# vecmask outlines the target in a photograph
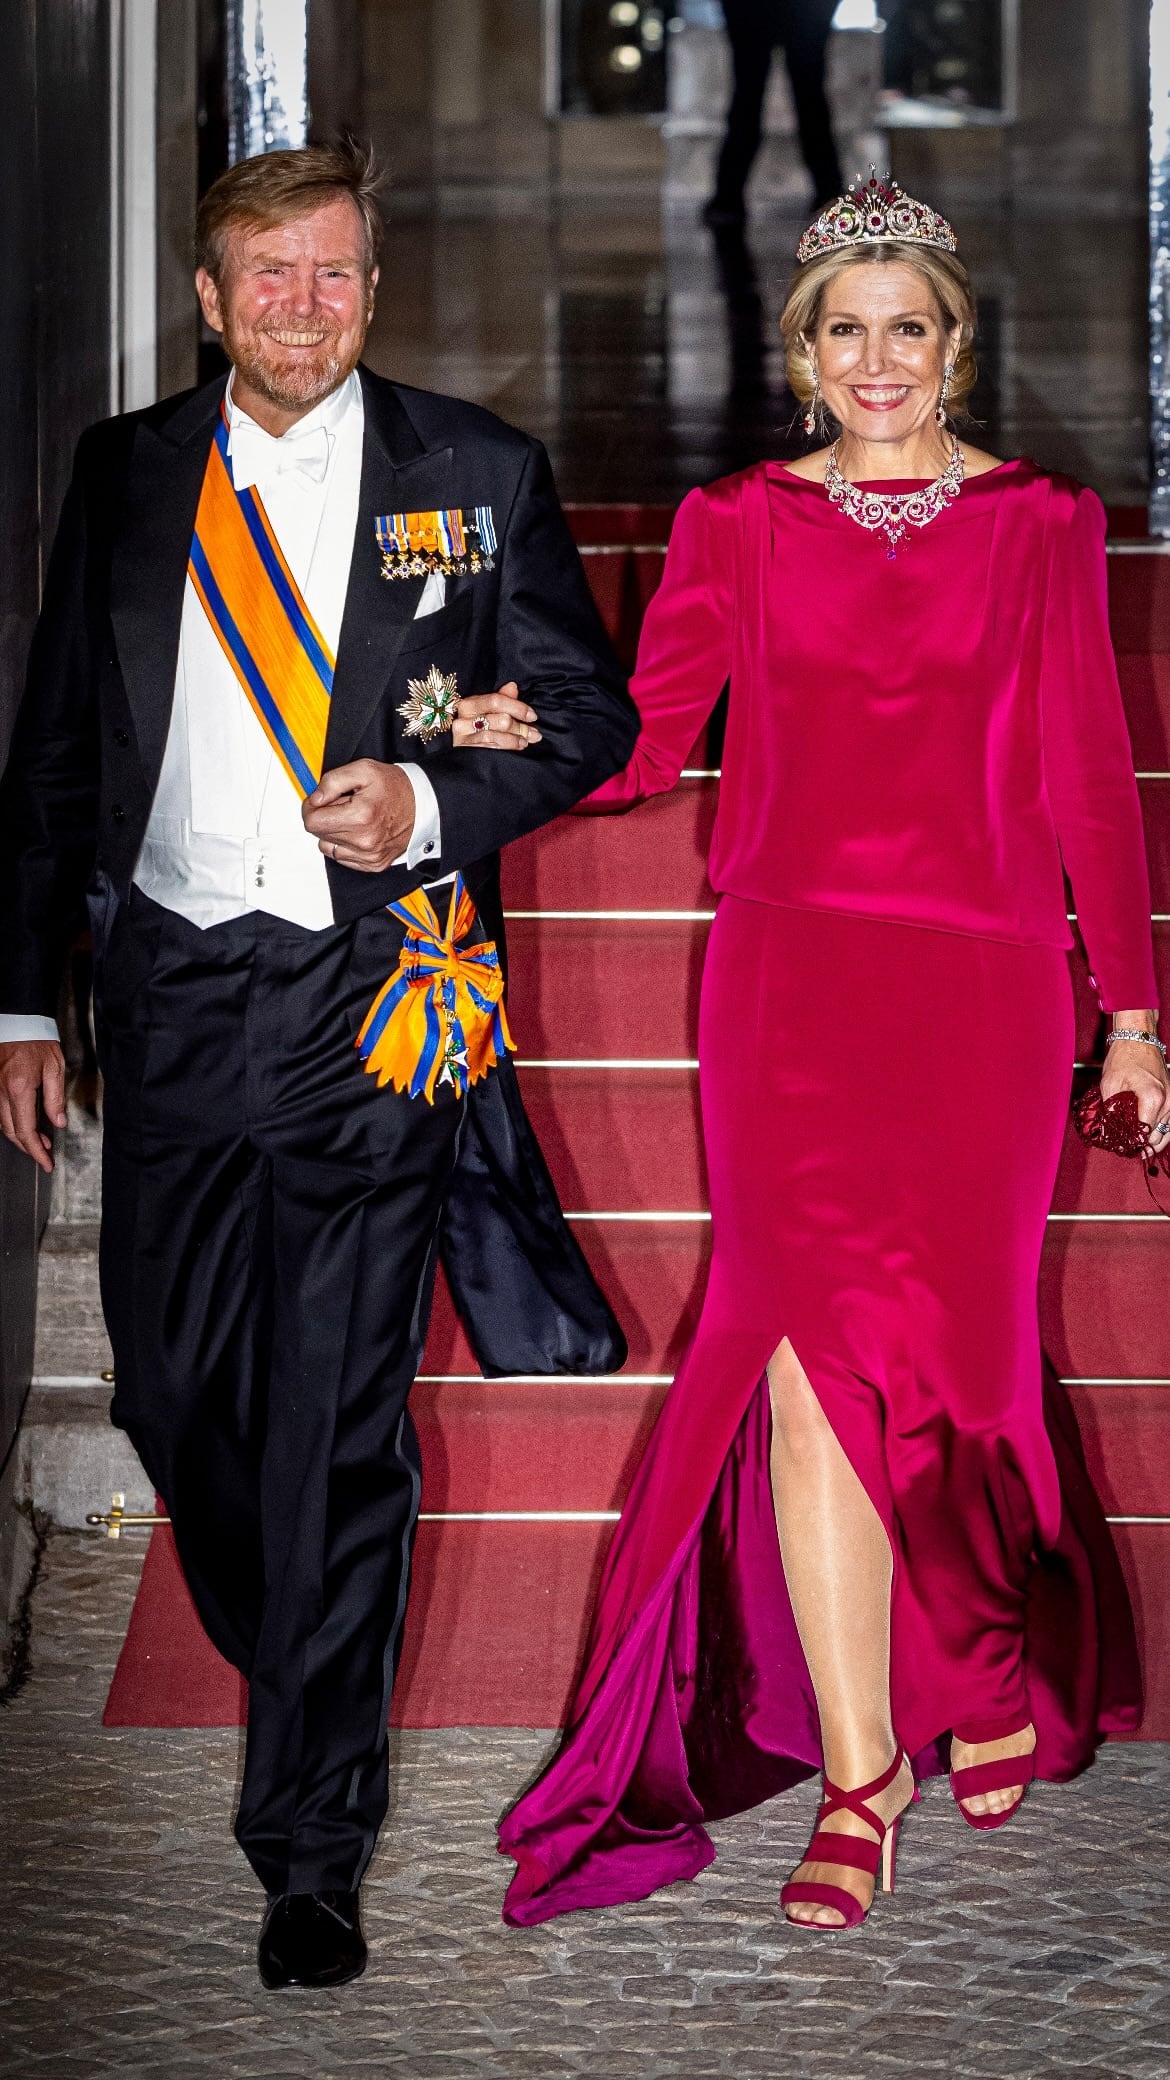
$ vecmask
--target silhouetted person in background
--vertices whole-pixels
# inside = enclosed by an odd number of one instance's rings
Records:
[[[742,221],[745,214],[744,190],[761,142],[764,104],[773,51],[782,46],[794,97],[800,148],[813,183],[816,208],[841,193],[844,186],[825,89],[826,49],[837,0],[722,0],[734,69],[734,86],[713,194],[704,211],[705,221],[717,225]]]

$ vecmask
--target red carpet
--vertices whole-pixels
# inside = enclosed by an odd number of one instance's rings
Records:
[[[460,1724],[555,1726],[565,1706],[599,1569],[613,1524],[604,1517],[619,1507],[665,1388],[623,1382],[420,1382],[411,1398],[426,1470],[404,1656],[395,1697],[395,1722],[415,1727]],[[136,1602],[106,1709],[104,1723],[126,1725],[219,1725],[240,1723],[246,1708],[246,1686],[206,1639],[183,1580],[171,1531],[153,1533]],[[593,1521],[517,1521],[517,1513],[585,1512]],[[461,1513],[512,1512],[501,1521],[459,1521]]]
[[[394,1723],[414,1727],[461,1725],[556,1726],[563,1714],[602,1557],[612,1526],[595,1524],[534,1525],[425,1523],[420,1526],[404,1655],[395,1694]],[[246,1718],[247,1686],[204,1635],[181,1573],[169,1527],[153,1533],[141,1585],[104,1716],[104,1724],[169,1727],[238,1725]]]
[[[560,1723],[601,1559],[641,1445],[698,1310],[708,1237],[694,1058],[698,991],[711,897],[703,864],[718,791],[701,745],[690,759],[697,776],[630,818],[569,819],[509,850],[504,871],[512,977],[509,1000],[526,1098],[566,1207],[583,1217],[577,1230],[630,1339],[628,1374],[618,1381],[482,1382],[441,1285],[414,1407],[424,1457],[424,1512],[394,1718],[408,1726]],[[1044,1349],[1069,1394],[1096,1489],[1112,1519],[1170,1518],[1169,1223],[1155,1219],[1134,1167],[1087,1153],[1069,1133],[1040,1278]],[[244,1686],[205,1639],[184,1587],[169,1530],[155,1532],[105,1715],[108,1724],[163,1726],[237,1724],[245,1711]],[[1111,611],[1138,772],[1152,777],[1170,770],[1170,558],[1129,553],[1110,557]],[[644,605],[659,577],[670,511],[632,507],[569,510],[599,605],[623,657],[631,660]],[[1170,1523],[1115,1522],[1114,1533],[1137,1613],[1149,1697],[1141,1738],[1170,1738]],[[1160,970],[1170,1002],[1170,778],[1142,777]],[[1079,1060],[1097,1056],[1100,1024],[1081,963],[1076,964]],[[1128,508],[1111,516],[1111,534],[1130,541],[1144,532],[1144,515]]]

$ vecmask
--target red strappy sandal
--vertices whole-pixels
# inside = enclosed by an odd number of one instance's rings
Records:
[[[817,1824],[803,1862],[819,1861],[864,1871],[876,1879],[880,1860],[882,1871],[882,1891],[894,1892],[896,1850],[901,1814],[887,1824],[866,1802],[887,1788],[896,1778],[906,1758],[900,1743],[890,1766],[879,1778],[852,1791],[840,1788],[825,1778],[823,1799],[817,1815]],[[851,1891],[833,1884],[809,1881],[789,1881],[781,1891],[781,1904],[789,1921],[816,1932],[834,1933],[863,1924],[869,1913]],[[851,1811],[875,1831],[875,1839],[825,1831],[820,1823],[837,1811]],[[788,1909],[799,1902],[832,1907],[844,1916],[842,1925],[803,1920],[791,1914]],[[915,1784],[912,1803],[920,1795]]]
[[[1015,1814],[1035,1773],[1034,1751],[1027,1754],[1011,1756],[950,1771],[950,1783],[953,1795],[967,1824],[975,1830],[991,1830],[1001,1827]],[[982,1721],[971,1727],[953,1727],[953,1737],[967,1744],[976,1745],[1010,1738],[1027,1729]],[[1005,1810],[976,1815],[969,1812],[963,1800],[995,1790],[1006,1789],[1018,1784],[1022,1786],[1019,1797]]]

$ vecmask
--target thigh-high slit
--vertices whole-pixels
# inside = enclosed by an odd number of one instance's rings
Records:
[[[1140,1708],[1132,1625],[1104,1520],[1059,1430],[1045,1423],[1037,1315],[1038,1265],[1067,1110],[1073,1046],[1070,976],[1063,952],[725,897],[714,922],[703,983],[699,1054],[712,1216],[712,1259],[702,1315],[631,1489],[605,1571],[566,1736],[552,1764],[503,1821],[500,1847],[517,1862],[504,1917],[525,1925],[571,1909],[635,1898],[700,1870],[715,1854],[703,1823],[752,1806],[814,1771],[822,1762],[816,1706],[784,1579],[771,1494],[767,1362],[786,1336],[891,1542],[891,1702],[895,1729],[923,1772],[941,1765],[941,1744],[957,1722],[1036,1723],[1038,1774],[1063,1779],[1090,1760],[1099,1733],[1131,1729]]]

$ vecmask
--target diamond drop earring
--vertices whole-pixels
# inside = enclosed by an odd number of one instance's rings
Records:
[[[803,424],[806,435],[811,436],[817,432],[817,414],[820,403],[820,392],[819,375],[814,369],[814,387],[812,395],[804,415]]]
[[[936,424],[941,428],[945,427],[947,423],[947,405],[954,372],[953,364],[947,363],[944,370],[939,399],[934,414]]]

